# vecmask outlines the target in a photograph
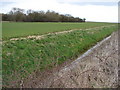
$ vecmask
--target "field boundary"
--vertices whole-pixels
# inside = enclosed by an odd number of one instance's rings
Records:
[[[88,50],[93,46],[108,36],[112,34],[111,33],[117,29],[115,26],[111,25],[107,26],[103,26],[91,28],[72,30],[60,32],[46,34],[42,37],[43,39],[36,40],[36,38],[37,36],[31,39],[30,38],[26,38],[26,40],[19,40],[18,38],[18,41],[14,40],[6,40],[6,43],[3,43],[3,56],[4,60],[3,62],[3,66],[6,67],[4,71],[3,69],[4,75],[4,81],[6,86],[8,82],[8,86],[13,87],[15,86],[16,87],[21,85],[21,81],[26,81],[24,82],[28,83],[32,81],[28,78],[30,76],[34,81],[36,76],[41,77],[42,72],[44,72],[47,70],[48,73],[47,74],[51,73],[54,68],[56,69],[57,66],[66,65],[64,64],[65,62],[67,66],[68,65],[70,60],[70,63],[81,55]],[[41,78],[46,79],[46,75]],[[28,82],[25,80],[26,78],[27,77]],[[107,27],[109,28],[104,28]],[[68,59],[69,61],[67,62]],[[62,68],[64,67],[59,67]],[[17,82],[16,80],[17,78]]]
[[[81,59],[81,60],[90,54],[89,54],[92,53],[96,48],[99,48],[103,43],[105,43],[107,40],[110,40],[113,34],[116,33],[114,32],[111,35],[103,39],[102,41],[97,42],[98,43],[89,49],[85,53],[78,57],[76,60],[75,60],[71,63],[71,66],[74,64],[74,65],[80,62]],[[64,70],[67,70],[69,68],[70,69],[71,67],[67,66],[65,68],[60,71],[64,71]],[[72,67],[72,68],[74,68]]]
[[[116,37],[118,36],[115,36],[116,32],[113,32],[112,34],[104,39],[87,51],[82,55],[71,63],[70,64],[63,67],[58,71],[54,73],[50,76],[48,76],[45,80],[38,83],[33,87],[40,88],[46,88],[44,87],[51,88],[49,87],[56,88],[63,88],[61,87],[68,88],[75,88],[73,87],[82,88],[91,88],[96,87],[94,88],[106,87],[110,88],[113,87],[117,87],[118,83],[117,82],[118,75],[117,77],[117,71],[118,55],[115,59],[114,57],[119,54],[117,54],[118,50],[117,51],[118,44],[117,46],[117,41]],[[106,53],[105,56],[102,56],[102,53]],[[113,62],[114,62],[114,64],[110,63]],[[114,44],[116,45],[114,48]],[[112,48],[111,51],[110,48],[111,48]],[[116,43],[111,43],[114,42]],[[111,52],[106,52],[109,51]],[[94,53],[97,52],[96,54]],[[39,81],[38,79],[37,81]],[[49,83],[48,81],[49,79]],[[100,83],[99,81],[100,79]],[[31,87],[30,85],[29,87]],[[107,45],[109,46],[106,46]]]

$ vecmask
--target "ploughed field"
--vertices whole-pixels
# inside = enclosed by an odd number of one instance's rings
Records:
[[[31,74],[37,72],[42,72],[46,70],[51,69],[54,67],[58,66],[68,60],[74,60],[87,50],[94,45],[99,41],[108,36],[113,32],[117,30],[117,24],[109,23],[88,22],[84,23],[49,23],[51,22],[45,23],[36,23],[34,22],[30,23],[26,23],[18,22],[20,23],[12,22],[4,22],[3,25],[3,41],[2,54],[2,58],[3,72],[2,70],[3,76],[3,86],[6,87],[12,87],[12,85],[15,85],[16,87],[20,87],[20,81],[25,79],[26,78]]]

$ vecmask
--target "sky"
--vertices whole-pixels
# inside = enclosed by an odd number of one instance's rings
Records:
[[[14,7],[15,7],[27,10],[30,9],[38,11],[43,10],[43,11],[52,10],[61,14],[70,14],[75,17],[84,18],[86,18],[86,21],[104,22],[118,22],[118,4],[119,0],[0,0],[0,13],[7,13]]]

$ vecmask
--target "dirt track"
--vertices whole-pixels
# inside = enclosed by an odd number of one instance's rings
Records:
[[[25,87],[44,88],[90,88],[95,87],[93,88],[113,87],[117,87],[118,85],[118,38],[117,31],[110,36],[101,42],[99,43],[91,49],[81,56],[76,60],[68,65],[66,65],[58,70],[58,72],[56,69],[56,72],[51,72],[49,75],[49,72],[47,73],[48,75],[44,74],[39,77],[36,77],[36,79],[30,79],[25,82],[24,81],[21,85],[21,87]]]

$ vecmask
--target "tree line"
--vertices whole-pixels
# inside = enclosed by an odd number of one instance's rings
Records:
[[[17,8],[13,8],[10,12],[6,14],[2,14],[2,21],[7,21],[22,22],[85,22],[86,19],[84,19],[86,18],[82,19],[78,17],[74,17],[69,14],[65,14],[65,15],[57,13],[58,12],[47,10],[49,11],[43,12],[45,11],[39,11],[27,10],[26,13],[24,9]]]

